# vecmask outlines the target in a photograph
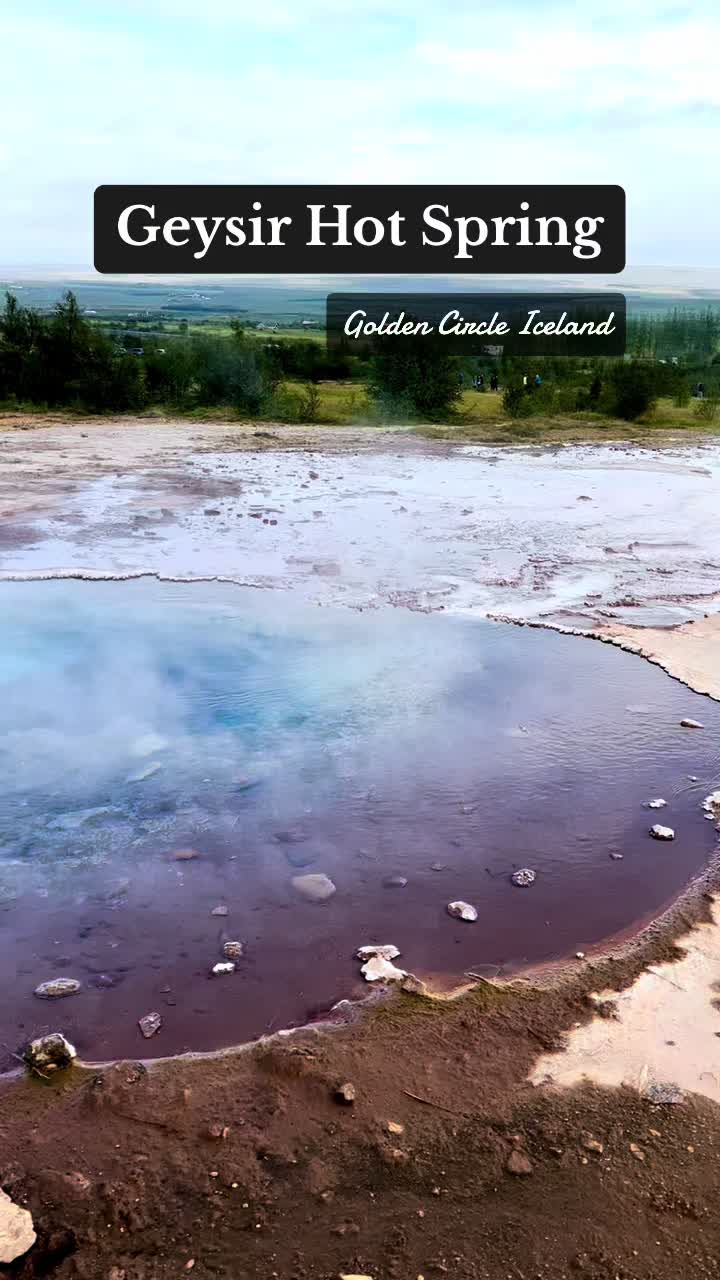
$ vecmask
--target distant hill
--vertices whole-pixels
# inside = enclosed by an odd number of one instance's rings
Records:
[[[323,318],[326,293],[333,291],[439,291],[448,292],[489,291],[622,290],[627,296],[631,312],[660,312],[678,306],[720,305],[720,268],[629,268],[618,276],[537,276],[533,277],[460,275],[449,278],[436,276],[304,277],[109,277],[84,268],[22,268],[0,267],[0,294],[9,289],[25,304],[47,310],[71,287],[83,308],[99,314],[114,312],[170,311],[182,315],[243,313],[250,319],[280,323]]]

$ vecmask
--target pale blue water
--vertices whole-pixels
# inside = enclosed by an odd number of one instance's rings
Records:
[[[171,998],[157,1052],[225,1043],[298,1019],[356,988],[355,948],[368,941],[395,942],[408,969],[452,978],[478,963],[508,968],[583,948],[657,911],[705,863],[716,838],[699,805],[718,773],[720,710],[639,659],[599,644],[546,632],[405,611],[345,612],[301,606],[291,597],[200,584],[171,586],[149,581],[98,584],[65,581],[0,585],[0,961],[10,978],[3,1019],[8,1043],[49,1015],[32,994],[35,984],[61,971],[81,978],[84,992],[63,1004],[62,1019],[96,1057],[133,1048],[137,1016]],[[221,927],[248,944],[248,962],[229,986],[206,981]],[[302,871],[323,871],[337,884],[336,896],[320,907],[299,900],[290,879]],[[457,897],[476,904],[480,920],[472,927],[450,920],[445,905]],[[678,829],[675,843],[661,847],[646,834],[658,816]],[[519,865],[538,871],[533,888],[519,892],[508,878]],[[190,864],[177,863],[172,852],[191,845],[202,856]],[[678,726],[687,714],[704,721],[706,729],[693,734]],[[671,801],[660,816],[642,807],[654,795]],[[228,905],[227,924],[210,915],[217,903]],[[409,880],[402,890],[384,887],[388,875]]]

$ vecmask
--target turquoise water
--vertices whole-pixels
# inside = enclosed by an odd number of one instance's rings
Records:
[[[11,1044],[51,1015],[32,989],[58,971],[81,979],[84,988],[58,1011],[86,1051],[96,1057],[137,1050],[137,1017],[163,1003],[165,1026],[148,1048],[159,1053],[226,1043],[298,1020],[359,989],[354,949],[369,940],[401,946],[403,967],[450,981],[479,963],[504,971],[573,951],[629,927],[662,907],[708,859],[716,837],[700,803],[718,773],[720,710],[640,660],[603,645],[546,632],[405,611],[344,612],[300,606],[290,597],[204,585],[62,582],[1,584],[3,626],[0,635],[0,960],[10,977],[2,1038]],[[247,943],[247,960],[230,981],[207,981],[224,934]],[[300,900],[291,879],[302,872],[325,872],[338,891],[322,906]],[[651,841],[645,801],[657,795],[669,799],[661,818],[678,829],[672,846]],[[445,905],[457,897],[475,903],[480,917],[473,927],[449,919]],[[519,892],[509,879],[520,865],[537,870],[533,888]],[[706,730],[692,734],[678,727],[687,714],[703,720]],[[190,846],[200,856],[178,864],[174,852]],[[387,888],[388,876],[407,879],[404,888]],[[216,905],[228,906],[226,919],[211,916]]]

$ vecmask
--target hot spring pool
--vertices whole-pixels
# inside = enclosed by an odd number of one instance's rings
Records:
[[[360,613],[306,607],[291,597],[199,584],[167,585],[144,581],[104,583],[58,581],[0,584],[0,961],[4,980],[0,1038],[12,1047],[46,1029],[64,1029],[85,1057],[136,1056],[218,1047],[309,1019],[339,998],[366,992],[353,952],[367,941],[396,943],[404,969],[449,983],[481,965],[504,972],[580,950],[652,916],[703,866],[718,838],[700,810],[702,798],[717,781],[720,707],[695,695],[637,657],[577,638],[465,619],[388,610]],[[324,872],[337,887],[329,901],[314,904],[298,896],[292,877]],[[82,982],[80,993],[52,1004],[32,995],[37,984],[60,974]],[[208,977],[226,939],[242,940],[247,952],[234,975]],[[477,906],[476,924],[452,920],[445,906],[458,897]],[[141,1039],[136,1020],[152,1010],[161,1013],[164,1025],[152,1040]],[[657,819],[676,828],[676,841],[661,845],[646,834]],[[538,872],[530,889],[515,888],[509,875],[523,865]],[[670,802],[660,815],[642,806],[656,795]],[[680,728],[684,715],[704,721],[702,732]],[[177,862],[175,852],[189,847],[199,856]]]

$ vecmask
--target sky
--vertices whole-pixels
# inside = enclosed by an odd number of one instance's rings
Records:
[[[475,0],[318,0],[63,0],[24,0],[0,11],[0,192],[0,261],[4,265],[89,265],[92,260],[92,192],[101,183],[387,182],[392,183],[620,183],[628,196],[628,263],[634,265],[720,266],[718,239],[720,104],[720,5],[713,3],[674,4],[641,0],[598,0],[593,5],[516,0],[493,4]]]

